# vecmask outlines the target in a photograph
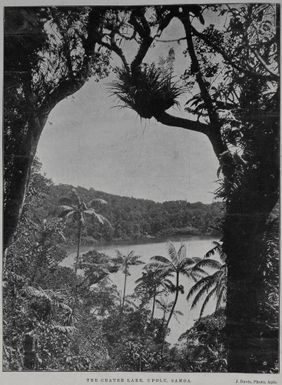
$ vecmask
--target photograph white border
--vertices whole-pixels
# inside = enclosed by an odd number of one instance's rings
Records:
[[[152,373],[144,372],[53,372],[28,372],[24,371],[20,372],[3,372],[2,369],[2,316],[3,314],[1,310],[0,327],[0,343],[1,341],[0,352],[1,365],[0,370],[0,383],[4,385],[59,385],[130,384],[150,384],[154,385],[173,384],[212,385],[253,384],[278,385],[282,385],[281,362],[281,305],[280,308],[280,374],[255,374],[233,373],[166,373],[156,372]],[[71,5],[84,6],[89,5],[93,6],[130,5],[183,4],[202,4],[227,3],[231,4],[240,3],[281,3],[281,1],[265,0],[250,1],[234,0],[216,1],[206,0],[202,1],[172,0],[147,0],[143,1],[137,0],[105,0],[103,1],[77,0],[0,0],[0,29],[1,33],[0,46],[1,57],[0,66],[0,85],[1,89],[0,96],[1,107],[3,104],[3,11],[5,6],[32,6],[51,5],[64,6]],[[3,214],[0,217],[0,225],[2,231]],[[1,192],[1,206],[3,211],[3,197]],[[3,175],[1,175],[0,182],[2,192],[2,185]],[[2,134],[1,137],[1,156],[3,160],[2,151]],[[280,283],[281,281],[281,261],[280,263]],[[2,284],[1,286],[1,306],[2,304]],[[1,264],[1,278],[2,276],[2,262]],[[1,128],[2,126],[2,113],[1,115]],[[280,115],[280,128],[281,126],[281,113]]]

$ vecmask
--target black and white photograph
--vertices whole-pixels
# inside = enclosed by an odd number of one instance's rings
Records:
[[[2,146],[2,372],[7,376],[13,373],[84,373],[80,384],[95,383],[95,373],[102,375],[97,383],[122,381],[121,373],[139,373],[135,381],[203,384],[192,375],[206,373],[205,384],[210,384],[208,375],[237,373],[232,383],[279,384],[280,282],[280,4],[273,2],[223,2],[217,3],[193,1],[149,2],[58,2],[7,4],[2,6],[3,39]]]

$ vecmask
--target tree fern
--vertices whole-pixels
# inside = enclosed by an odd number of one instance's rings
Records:
[[[200,277],[198,281],[193,285],[189,292],[187,296],[187,301],[194,296],[191,306],[191,309],[195,307],[199,304],[202,299],[204,299],[200,312],[200,319],[208,303],[213,296],[217,297],[215,308],[216,311],[224,304],[226,300],[227,280],[227,266],[225,263],[225,256],[222,250],[222,245],[218,242],[214,242],[215,246],[207,253],[205,255],[203,259],[199,261],[196,265],[201,270],[206,268],[210,270],[216,270],[216,271],[207,275]],[[209,258],[216,253],[220,256],[220,261]]]

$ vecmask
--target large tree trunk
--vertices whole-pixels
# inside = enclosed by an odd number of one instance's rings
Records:
[[[13,9],[5,13],[5,52],[4,85],[4,101],[7,114],[4,118],[4,132],[6,136],[4,142],[4,165],[6,182],[4,186],[4,215],[3,250],[7,248],[15,231],[22,210],[25,194],[28,186],[31,168],[41,133],[50,112],[60,101],[79,90],[91,75],[96,44],[101,38],[98,32],[103,20],[105,9],[93,7],[90,11],[86,25],[87,36],[83,41],[84,56],[80,71],[75,76],[71,72],[69,77],[62,76],[54,87],[45,94],[38,97],[39,90],[34,91],[32,70],[36,67],[40,60],[33,57],[46,41],[43,31],[44,21],[31,12],[31,17],[28,17],[28,11],[16,11],[16,19]],[[31,35],[37,36],[39,35],[38,41],[30,40]],[[19,62],[13,57],[19,49]],[[19,97],[17,89],[23,89],[24,93]],[[101,70],[101,65],[98,61],[97,65]],[[11,130],[11,135],[6,134]]]
[[[41,119],[35,118],[28,122],[28,131],[22,143],[18,144],[16,152],[12,156],[12,168],[10,165],[11,159],[11,154],[7,154],[7,162],[4,157],[5,164],[9,164],[10,169],[9,178],[6,182],[6,188],[4,179],[4,205],[3,248],[5,251],[16,229],[22,210],[24,200],[30,177],[31,168],[34,158],[41,133],[46,121],[46,117]]]
[[[255,135],[255,144],[257,153],[245,175],[242,183],[231,196],[227,203],[227,212],[223,232],[223,247],[227,256],[228,274],[227,306],[226,313],[227,322],[226,329],[227,344],[229,356],[228,361],[228,372],[268,372],[278,360],[278,349],[279,345],[278,332],[278,321],[276,328],[270,327],[266,321],[270,317],[266,310],[266,289],[264,276],[269,269],[267,265],[267,255],[264,238],[267,228],[267,223],[271,212],[278,201],[279,177],[278,138],[278,124],[269,121],[268,125],[257,127],[259,131]],[[265,133],[264,127],[269,131]],[[273,319],[268,321],[273,323]]]
[[[278,335],[271,333],[269,334],[265,325],[260,321],[261,317],[259,304],[264,288],[262,283],[263,275],[261,264],[263,256],[261,254],[263,247],[263,238],[266,228],[266,224],[269,212],[262,212],[256,211],[245,213],[233,207],[229,210],[224,231],[224,239],[225,251],[228,257],[227,261],[228,265],[228,275],[227,308],[226,312],[227,322],[227,329],[226,327],[229,356],[228,365],[229,372],[254,372],[269,369],[268,365],[274,362],[274,358],[278,359]]]

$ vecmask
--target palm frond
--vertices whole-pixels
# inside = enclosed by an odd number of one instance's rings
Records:
[[[215,255],[215,254],[218,250],[218,246],[216,246],[214,247],[207,252],[204,256],[204,258],[210,258],[210,257]]]
[[[195,266],[189,268],[189,267],[184,268],[181,272],[189,278],[192,278],[194,282],[197,282],[199,278],[200,279],[204,277],[202,276],[206,276],[208,275],[204,270],[200,268],[195,265]]]
[[[71,307],[70,307],[66,304],[62,302],[59,302],[58,305],[58,307],[63,309],[67,311],[68,311],[71,315],[73,311]]]
[[[52,306],[56,306],[58,308],[65,310],[70,314],[72,314],[73,310],[66,304],[62,301],[66,298],[60,294],[57,293],[52,290],[43,290],[40,286],[38,289],[32,286],[28,286],[24,288],[24,292],[28,295],[27,296],[36,298],[41,299],[43,298],[49,302]]]
[[[208,303],[211,298],[216,292],[216,287],[210,291],[206,297],[201,308],[200,315],[199,314],[199,319],[201,318],[206,307]]]
[[[68,206],[72,207],[73,202],[72,201],[69,197],[61,197],[58,201],[59,205],[62,206]]]
[[[172,242],[169,242],[168,245],[168,251],[170,258],[172,262],[175,267],[178,265],[178,254],[175,247]]]
[[[200,279],[202,278],[202,274],[198,273],[194,271],[188,271],[187,273],[186,271],[186,276],[188,276],[188,278],[192,278],[195,283],[197,283],[199,280]]]
[[[195,294],[204,286],[211,280],[210,276],[207,276],[200,279],[200,280],[193,285],[187,295],[186,299],[188,300]]]
[[[202,297],[206,292],[208,297],[208,295],[209,290],[217,283],[215,281],[211,279],[212,280],[207,281],[205,285],[200,289],[194,298],[194,299],[191,305],[191,309],[195,307],[199,302]]]
[[[153,263],[149,263],[149,265],[154,266],[154,264],[157,268],[162,270],[162,272],[163,276],[167,276],[172,277],[172,275],[175,271],[175,269],[172,263],[168,264],[163,264],[160,262],[151,262]]]
[[[144,263],[141,259],[140,261],[141,256],[135,255],[133,255],[128,261],[130,265],[137,265],[144,264]]]
[[[162,285],[166,287],[171,286],[172,285],[172,281],[170,279],[166,278],[162,281]],[[172,277],[172,274],[168,275],[167,274],[167,278],[168,276]]]
[[[181,263],[185,258],[186,260],[186,254],[187,250],[186,249],[186,245],[184,244],[182,244],[179,249],[177,253],[178,261],[178,263]]]
[[[171,261],[167,258],[165,257],[156,255],[156,256],[151,257],[150,260],[153,262],[159,262],[165,265],[172,265]]]
[[[197,263],[201,261],[202,259],[198,257],[192,257],[192,261],[193,259],[194,263]]]
[[[89,202],[88,201],[88,206],[90,207],[94,207],[98,204],[97,203],[99,204],[106,205],[109,203],[105,200],[100,198],[95,198],[97,199],[94,199]]]
[[[183,259],[179,262],[178,267],[179,271],[181,271],[188,267],[189,265],[190,267],[194,265],[194,263],[193,259],[189,258],[185,258]]]
[[[184,316],[182,315],[184,315],[183,312],[179,311],[180,310],[175,310],[174,313],[176,314]]]
[[[58,208],[59,212],[59,216],[62,217],[66,216],[69,212],[75,212],[75,209],[71,206],[64,205],[60,205]]]
[[[201,268],[204,267],[210,268],[213,269],[220,269],[222,266],[223,265],[219,262],[213,259],[204,259],[197,263],[197,267]]]
[[[52,327],[52,329],[59,331],[66,334],[72,334],[77,330],[76,327],[72,326],[66,326],[57,324],[53,324]]]
[[[207,276],[208,274],[207,272],[197,265],[196,265],[191,269],[193,273],[196,273],[201,276]]]
[[[219,293],[217,294],[216,311],[221,307],[222,303],[224,303],[226,300],[226,287],[221,287],[221,289]]]
[[[177,316],[180,315],[184,316],[182,315],[184,314],[180,311],[174,310],[173,315],[174,318],[179,324],[180,322]]]
[[[135,252],[133,251],[135,250],[131,250],[126,257],[127,260],[131,260],[129,259],[133,258]]]
[[[99,222],[100,223],[104,225],[106,222],[112,229],[112,226],[108,219],[106,218],[102,215],[97,213],[93,208],[89,208],[89,209],[84,210],[84,214],[90,215],[96,218]]]
[[[37,289],[32,286],[28,286],[24,288],[24,291],[28,296],[33,297],[40,298],[44,298],[48,300],[50,302],[52,302],[52,298],[41,288]]]
[[[214,241],[213,240],[213,244],[216,245],[204,255],[204,258],[209,258],[217,253],[218,253],[219,257],[220,257],[221,261],[225,262],[226,258],[226,256],[224,252],[223,253],[222,242]]]

